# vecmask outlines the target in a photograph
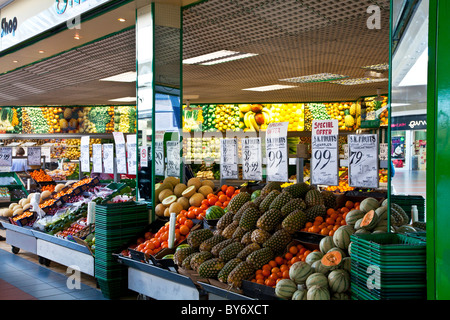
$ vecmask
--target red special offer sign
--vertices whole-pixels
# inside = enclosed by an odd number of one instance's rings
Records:
[[[328,135],[338,135],[339,133],[338,125],[338,120],[313,120],[312,125],[312,135],[321,135],[319,136]]]

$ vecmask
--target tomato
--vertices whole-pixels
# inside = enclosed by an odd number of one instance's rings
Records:
[[[226,199],[228,199],[226,195],[223,195],[219,196],[219,202],[223,203],[222,204],[226,201],[228,200]]]
[[[208,206],[209,204],[209,203],[208,199],[204,199],[201,203],[203,205],[204,205]]]
[[[214,206],[215,204],[218,200],[219,199],[215,196],[211,197],[208,199],[208,202],[210,206]]]

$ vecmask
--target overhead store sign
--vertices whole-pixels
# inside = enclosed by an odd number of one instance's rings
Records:
[[[391,128],[393,131],[416,130],[426,130],[427,128],[427,116],[426,114],[422,114],[420,115],[414,115],[406,116],[392,117],[391,120],[392,121]]]
[[[0,12],[0,18],[2,30],[0,41],[0,51],[10,48],[42,33],[56,26],[66,23],[68,28],[79,28],[80,15],[112,0],[40,0],[38,1],[15,1],[3,8]]]

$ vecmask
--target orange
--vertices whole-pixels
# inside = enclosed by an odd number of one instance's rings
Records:
[[[348,200],[349,201],[346,201],[345,207],[349,209],[352,209],[354,207],[354,203],[352,201]]]
[[[226,192],[226,191],[228,187],[227,185],[222,185],[221,190],[222,192]]]
[[[291,264],[294,264],[296,262],[301,261],[301,258],[297,257],[293,257],[290,261]]]
[[[319,221],[321,224],[324,220],[322,216],[317,216],[315,219],[315,221]]]
[[[287,252],[284,257],[287,261],[288,260],[292,259],[293,255],[292,253],[288,252]]]
[[[179,230],[180,234],[185,235],[187,235],[189,233],[190,229],[188,226],[184,225],[182,225]]]
[[[283,270],[282,277],[284,279],[290,279],[289,272],[289,270],[285,270],[284,272]]]
[[[326,223],[329,225],[334,225],[335,223],[335,219],[332,219],[331,217],[326,219]]]
[[[193,210],[189,210],[191,211],[188,211],[187,216],[189,219],[195,219],[196,215],[194,211]]]
[[[269,278],[265,280],[265,285],[272,287],[272,286],[276,285],[276,280],[274,280]]]
[[[270,276],[271,273],[270,270],[264,269],[262,270],[262,274],[265,278],[266,277]]]
[[[269,265],[271,264],[265,264],[264,266],[263,264],[262,270],[264,271],[265,270],[269,270],[269,271],[273,268]]]
[[[296,255],[298,253],[299,249],[298,250],[297,246],[292,246],[288,249],[290,250],[288,251],[294,255]]]
[[[320,232],[320,228],[317,226],[313,226],[312,228],[312,232],[315,233],[316,233]]]
[[[188,219],[187,218],[184,222],[184,225],[190,229],[193,227],[194,223],[192,220]]]
[[[284,263],[284,259],[280,256],[277,256],[275,259],[275,260],[278,266],[279,264],[279,266],[282,265]]]
[[[321,235],[327,236],[329,234],[330,230],[327,228],[323,228],[320,232]]]
[[[335,210],[333,208],[329,208],[327,211],[327,215],[331,215],[335,213]]]
[[[273,267],[271,270],[271,273],[276,273],[276,274],[281,270],[277,267]]]
[[[226,195],[223,195],[219,196],[219,197],[218,201],[222,203],[226,202],[227,200],[227,196]]]
[[[269,260],[269,264],[272,268],[277,267],[278,264],[277,264],[275,260],[271,260],[270,262]]]
[[[264,281],[264,279],[258,279],[257,278],[256,283],[263,285],[265,284]]]
[[[305,224],[305,228],[309,228],[313,226],[313,223],[312,222],[308,222]]]
[[[283,271],[289,270],[289,268],[286,264],[282,264],[280,267],[280,271],[285,272]]]

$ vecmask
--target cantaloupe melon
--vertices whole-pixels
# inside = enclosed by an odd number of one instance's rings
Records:
[[[182,193],[182,196],[188,199],[196,193],[196,187],[194,186],[189,186],[191,187],[187,187]]]
[[[189,202],[191,206],[200,207],[202,202],[205,198],[202,193],[196,193],[189,198]]]
[[[169,189],[164,189],[166,190],[162,190],[159,194],[158,198],[160,202],[164,202],[162,201],[168,197],[173,195],[173,191],[172,191]]]
[[[181,183],[177,184],[174,188],[174,192],[173,190],[174,194],[178,197],[181,197],[183,192],[187,187],[185,184]]]
[[[198,178],[191,178],[190,180],[189,178],[187,185],[188,187],[192,186],[196,186],[195,187],[196,192],[202,185],[202,181]]]
[[[209,186],[202,186],[198,189],[198,193],[204,194],[202,195],[206,198],[209,194],[213,193],[213,189]]]

